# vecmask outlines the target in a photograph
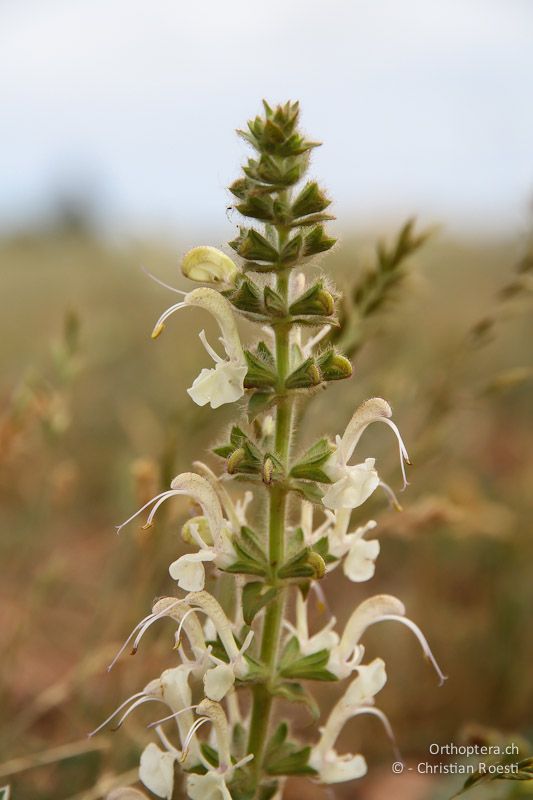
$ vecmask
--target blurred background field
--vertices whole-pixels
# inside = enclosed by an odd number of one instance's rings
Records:
[[[340,745],[367,756],[370,774],[360,782],[323,789],[307,781],[289,781],[288,799],[445,800],[459,790],[463,778],[417,775],[416,763],[429,760],[429,744],[523,737],[533,751],[532,535],[531,524],[533,471],[531,294],[533,275],[530,204],[533,187],[533,108],[529,102],[533,8],[523,0],[376,0],[334,0],[326,6],[276,0],[255,10],[244,0],[177,5],[169,0],[148,6],[143,0],[9,0],[0,6],[0,89],[5,120],[0,158],[0,295],[2,303],[0,350],[0,785],[11,783],[13,800],[98,800],[120,775],[133,783],[149,717],[139,710],[118,733],[85,738],[120,702],[171,663],[172,630],[151,631],[136,658],[125,657],[109,675],[105,666],[156,596],[173,591],[166,567],[183,549],[179,526],[192,510],[176,500],[149,532],[133,524],[116,537],[114,527],[221,439],[234,409],[199,409],[184,393],[206,358],[196,333],[207,322],[194,312],[175,316],[157,343],[149,339],[153,322],[173,299],[142,272],[142,266],[173,285],[188,289],[178,271],[180,254],[202,242],[225,248],[239,223],[225,186],[236,177],[245,149],[232,130],[259,110],[260,100],[301,99],[304,129],[326,145],[315,153],[311,173],[324,180],[334,200],[339,244],[320,264],[349,298],[360,287],[347,336],[354,347],[354,376],[321,396],[299,431],[341,432],[358,402],[374,394],[389,398],[414,462],[401,514],[388,509],[382,497],[365,506],[364,519],[375,515],[382,547],[375,578],[367,585],[327,579],[332,609],[342,623],[355,603],[374,592],[396,593],[425,632],[449,680],[441,690],[407,631],[382,624],[367,633],[367,655],[384,655],[390,679],[380,698],[411,772],[392,776],[390,747],[374,719],[352,721]],[[375,275],[377,239],[392,242],[407,216],[418,213],[417,231],[436,225],[428,241],[403,267],[383,306],[374,309],[366,275]],[[378,454],[380,471],[395,488],[401,483],[387,430],[365,433],[361,455]],[[473,800],[531,797],[531,782],[495,782],[472,791]],[[328,687],[320,689],[325,707],[338,693]],[[305,737],[307,718],[297,715],[293,725]]]
[[[139,263],[179,286],[176,249],[144,241],[120,249],[108,246],[82,225],[64,223],[49,229],[4,239],[1,248],[3,297],[10,299],[3,312],[1,460],[2,518],[2,762],[76,741],[89,748],[83,738],[118,702],[169,664],[170,631],[152,635],[138,658],[125,658],[109,676],[104,669],[125,634],[146,612],[154,597],[173,590],[165,568],[182,548],[178,524],[192,509],[176,502],[167,520],[146,532],[134,524],[116,537],[113,527],[217,441],[232,409],[213,412],[193,406],[184,391],[203,359],[190,316],[176,316],[162,340],[150,341],[151,325],[167,301],[167,293],[141,273]],[[421,624],[450,679],[442,690],[406,632],[382,626],[367,635],[368,654],[384,654],[391,677],[380,702],[391,718],[405,758],[424,759],[430,742],[459,741],[465,727],[474,724],[507,732],[531,733],[533,647],[529,630],[533,593],[530,570],[533,546],[528,522],[533,474],[531,418],[530,345],[533,329],[527,301],[527,273],[516,272],[526,251],[526,242],[451,241],[437,233],[412,260],[389,305],[359,325],[363,341],[351,383],[332,387],[305,422],[326,432],[341,430],[357,402],[373,393],[391,398],[414,461],[403,513],[388,511],[381,499],[364,512],[378,517],[382,551],[373,585],[332,582],[326,589],[340,620],[368,592],[387,591],[403,598],[412,617]],[[118,733],[101,737],[102,751],[17,773],[13,781],[14,797],[79,797],[100,777],[131,770],[144,738],[142,712]],[[346,238],[327,262],[339,287],[348,290],[373,263],[373,233]],[[359,747],[388,774],[389,746],[369,720],[351,726],[346,744]],[[398,484],[397,466],[385,435],[377,431],[361,445],[374,453],[377,444],[384,473]],[[371,797],[378,770],[356,786],[337,787],[335,797]],[[406,797],[436,797],[432,780],[408,788]],[[325,702],[336,693],[323,691]]]

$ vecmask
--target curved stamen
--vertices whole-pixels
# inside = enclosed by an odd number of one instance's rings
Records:
[[[164,493],[164,496],[160,496],[157,500],[150,513],[145,524],[144,528],[147,528],[151,526],[155,515],[160,506],[168,499],[171,497],[176,496],[187,494],[188,493],[182,490],[174,489]]]
[[[378,486],[383,489],[388,499],[391,506],[397,511],[402,511],[403,509],[396,496],[396,495],[390,486],[384,482],[380,480]]]
[[[145,703],[155,701],[164,702],[162,698],[157,697],[153,696],[144,696],[133,703],[131,707],[127,710],[116,725],[110,730],[114,731],[118,730],[127,718],[136,708]]]
[[[173,745],[160,727],[155,727],[156,733],[166,750],[170,752],[175,754],[178,758],[181,757],[181,752]]]
[[[395,760],[399,762],[403,763],[403,760],[397,744],[396,739],[392,727],[388,718],[381,710],[372,706],[364,706],[354,711],[351,716],[353,717],[366,714],[375,716],[380,720],[384,728],[388,738],[392,746]]]
[[[406,474],[404,462],[411,466],[411,463],[408,454],[402,439],[399,429],[393,421],[384,417],[379,419],[389,426],[395,434],[398,441],[400,457],[400,461],[403,483],[403,491],[409,484]]]
[[[183,301],[175,304],[168,308],[159,318],[155,324],[151,336],[153,339],[157,338],[161,333],[165,326],[165,321],[174,313],[187,305],[187,303]]]
[[[146,503],[125,521],[119,525],[115,527],[117,534],[120,533],[121,529],[127,525],[147,508],[162,498],[166,498],[173,495],[175,492],[175,490],[168,490],[164,492],[157,495]]]
[[[439,679],[439,686],[443,685],[447,679],[441,670],[430,648],[426,638],[418,626],[411,620],[405,617],[393,614],[386,614],[377,618],[372,624],[382,621],[394,621],[402,623],[412,631],[421,645],[424,655],[431,663]]]
[[[199,334],[199,338],[207,353],[208,353],[215,363],[223,363],[224,359],[221,358],[208,341],[204,330],[202,329]]]
[[[210,717],[199,717],[191,727],[184,742],[182,755],[179,761],[183,762],[186,758],[188,754],[188,748],[193,738],[197,731],[201,726],[207,722],[211,722]]]
[[[188,711],[196,710],[199,706],[196,704],[184,708],[177,711],[161,719],[154,722],[148,724],[146,728],[153,728],[158,726],[169,720],[177,718],[180,715]]]
[[[136,633],[143,625],[146,622],[154,615],[151,613],[141,620],[133,629],[107,668],[107,671],[111,671],[111,670],[120,657],[127,647],[129,643]]]
[[[185,621],[189,616],[197,611],[201,611],[202,610],[194,607],[191,607],[183,616],[180,621],[178,628],[175,635],[175,644],[174,646],[177,650],[181,645],[181,635]]]
[[[131,654],[133,655],[137,652],[140,641],[150,626],[156,621],[168,615],[169,610],[186,601],[183,599],[181,600],[177,600],[173,603],[161,611],[151,615],[149,619],[145,622],[139,631],[133,643]]]
[[[153,274],[143,265],[141,265],[141,269],[145,275],[158,284],[163,287],[173,292],[183,296],[187,296],[187,292],[178,289],[164,282]]]
[[[91,738],[99,732],[103,728],[127,705],[131,702],[141,697],[144,697],[145,695],[144,691],[134,694],[121,703],[98,727],[88,734],[88,737]]]

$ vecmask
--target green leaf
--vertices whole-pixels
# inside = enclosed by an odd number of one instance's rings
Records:
[[[333,314],[335,309],[334,299],[330,292],[324,289],[323,283],[319,281],[312,286],[291,304],[289,309],[291,314],[296,315],[323,315],[328,316]]]
[[[260,414],[266,412],[276,401],[276,395],[271,392],[258,392],[253,393],[250,398],[248,404],[248,421],[251,422]]]
[[[286,378],[285,385],[287,389],[308,388],[318,385],[321,381],[321,374],[313,358],[308,358]]]
[[[326,666],[329,660],[329,651],[325,649],[306,656],[301,655],[296,637],[292,637],[289,641],[282,655],[280,666],[280,672],[281,676],[291,679],[301,679],[325,681],[336,681],[337,677],[327,670]]]
[[[287,311],[286,303],[277,292],[267,285],[264,289],[264,306],[270,313],[276,316],[283,317],[286,315]]]
[[[343,379],[351,377],[353,369],[350,361],[345,357],[337,352],[332,348],[328,348],[317,356],[317,364],[320,370],[323,380],[330,381]]]
[[[303,241],[301,234],[292,237],[284,246],[279,258],[280,263],[286,266],[296,263],[300,255],[302,247]]]
[[[299,750],[294,749],[286,754],[281,754],[276,758],[272,758],[266,762],[266,770],[269,775],[301,775],[314,776],[318,774],[308,763],[311,750],[311,746],[307,746]]]
[[[323,225],[316,225],[305,237],[303,247],[303,256],[307,257],[329,250],[335,244],[336,240],[326,235]]]
[[[312,181],[307,183],[299,193],[292,204],[291,209],[292,214],[296,218],[305,216],[323,211],[332,203],[322,191],[316,182]]]
[[[240,276],[236,288],[225,291],[221,293],[238,309],[245,312],[256,314],[263,313],[263,309],[262,294],[260,288],[246,276]]]
[[[319,579],[323,577],[325,570],[325,566],[322,558],[316,551],[312,550],[308,547],[305,547],[282,565],[278,570],[277,574],[280,579],[303,578],[315,578]]]
[[[295,480],[290,482],[290,489],[311,502],[317,504],[321,504],[323,495],[323,492],[317,484],[313,482],[300,480]]]
[[[312,549],[316,553],[321,556],[325,564],[329,564],[338,561],[338,559],[329,553],[329,541],[327,536],[323,536],[319,541],[314,544]]]
[[[319,440],[308,449],[298,461],[290,470],[290,476],[299,479],[317,481],[323,483],[331,483],[331,479],[327,475],[321,468],[328,460],[334,451],[334,447],[325,436]]]
[[[277,592],[276,588],[272,587],[268,588],[264,583],[254,581],[245,585],[243,591],[243,613],[246,624],[250,625],[257,613],[275,599]]]
[[[245,388],[272,388],[276,386],[278,378],[276,373],[266,360],[259,355],[255,354],[248,350],[244,350],[244,354],[248,367],[248,371],[244,382]]]
[[[290,775],[303,774],[307,775],[316,774],[314,770],[308,766],[308,762],[311,749],[310,747],[300,748],[299,744],[287,740],[288,732],[288,723],[282,722],[278,727],[268,742],[265,754],[265,767],[267,772],[272,775]]]
[[[240,236],[228,244],[242,257],[250,261],[256,261],[272,263],[277,263],[279,256],[278,251],[264,236],[254,229],[241,228]]]
[[[276,685],[273,690],[273,694],[282,698],[292,703],[300,703],[304,704],[315,721],[319,719],[320,715],[320,708],[318,704],[309,692],[299,683],[285,682]]]

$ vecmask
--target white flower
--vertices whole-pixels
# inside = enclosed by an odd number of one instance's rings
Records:
[[[349,719],[362,714],[370,714],[378,717],[382,722],[389,737],[394,742],[392,731],[385,715],[377,709],[373,708],[374,696],[382,689],[386,682],[385,662],[378,658],[369,664],[358,667],[358,675],[352,682],[341,699],[337,703],[332,710],[325,725],[321,730],[321,737],[318,743],[312,748],[309,763],[319,774],[320,780],[326,783],[337,783],[355,779],[363,776],[367,770],[365,759],[359,754],[338,755],[334,747],[336,741],[343,727]]]
[[[210,283],[222,283],[233,284],[239,271],[233,261],[225,254],[221,251],[211,246],[198,246],[187,252],[182,261],[181,268],[184,275],[194,281]]]
[[[296,595],[296,627],[287,621],[284,621],[284,626],[297,638],[300,651],[304,656],[313,654],[325,649],[330,650],[339,644],[339,635],[332,629],[337,621],[333,616],[326,626],[319,632],[311,636],[309,634],[307,614],[307,607],[308,599],[304,599],[302,594],[299,590]]]
[[[141,754],[139,772],[139,777],[142,783],[152,792],[157,796],[166,800],[171,800],[173,792],[174,778],[174,763],[176,760],[176,755],[169,752],[163,751],[154,743],[149,743]]]
[[[231,542],[232,532],[230,524],[224,519],[219,499],[210,481],[194,473],[182,473],[173,479],[170,490],[162,493],[151,500],[117,528],[118,532],[147,508],[152,506],[144,528],[149,527],[152,523],[158,508],[169,499],[176,496],[188,495],[200,505],[209,529],[212,544],[208,544],[200,534],[201,526],[190,520],[187,529],[188,533],[200,547],[199,553],[184,555],[170,565],[170,574],[185,591],[200,591],[205,585],[205,575],[204,562],[211,561],[221,568],[229,566],[235,559],[235,553]]]
[[[213,700],[221,700],[233,685],[235,678],[245,678],[249,671],[249,667],[244,654],[251,644],[254,634],[253,630],[249,632],[240,649],[233,634],[232,625],[219,603],[213,596],[204,591],[189,593],[184,600],[192,609],[199,610],[206,614],[211,621],[223,645],[229,659],[229,664],[218,659],[210,653],[209,659],[217,665],[204,674],[204,686],[207,696]]]
[[[214,409],[224,404],[234,402],[244,395],[244,381],[247,371],[247,366],[231,304],[225,297],[215,290],[207,287],[201,287],[185,295],[184,300],[168,308],[157,321],[152,332],[152,338],[157,338],[165,327],[165,321],[176,311],[182,308],[195,306],[208,311],[215,317],[222,334],[220,339],[228,359],[222,359],[208,342],[203,330],[200,334],[200,338],[206,350],[215,362],[215,367],[210,369],[203,368],[188,391],[194,402],[201,406],[208,404]]]
[[[214,731],[219,761],[218,767],[214,767],[204,760],[207,771],[205,775],[188,775],[187,780],[187,792],[191,800],[231,800],[231,794],[227,786],[237,769],[249,762],[254,756],[250,754],[235,764],[232,764],[230,747],[231,739],[230,728],[225,714],[222,708],[218,703],[207,699],[201,702],[197,708],[197,712],[200,716],[190,731],[196,730],[207,721],[212,723]]]
[[[404,462],[410,463],[406,449],[396,425],[390,418],[392,414],[389,404],[381,398],[373,398],[364,402],[355,412],[342,437],[336,438],[336,449],[325,466],[325,471],[333,482],[325,491],[323,502],[326,507],[334,509],[355,508],[365,502],[378,486],[382,486],[395,501],[394,495],[390,489],[380,481],[375,465],[375,459],[367,458],[362,464],[348,465],[362,434],[371,423],[380,422],[387,424],[394,432],[398,441],[404,488],[407,484]]]
[[[204,678],[204,689],[207,697],[217,702],[223,699],[233,686],[235,681],[235,672],[231,665],[225,663],[221,663],[216,666],[205,673]]]
[[[354,540],[348,554],[344,560],[343,565],[344,574],[353,582],[361,582],[366,581],[373,577],[375,570],[375,561],[380,551],[380,543],[376,540],[365,541],[362,537],[362,532],[359,536],[357,531],[352,535]]]
[[[331,650],[327,668],[340,679],[348,677],[351,672],[359,666],[365,650],[359,643],[362,636],[368,627],[381,621],[396,621],[402,623],[414,633],[420,644],[424,654],[434,668],[438,676],[440,685],[446,680],[432,653],[427,641],[417,625],[405,616],[405,607],[399,599],[389,595],[377,595],[362,602],[353,612],[347,623],[339,644]]]
[[[199,591],[203,589],[205,584],[205,570],[203,566],[203,562],[216,560],[216,552],[210,548],[208,549],[202,549],[196,553],[183,555],[171,564],[169,568],[170,576],[177,581],[179,587],[186,591]]]
[[[353,509],[363,504],[371,495],[380,484],[380,479],[374,467],[375,459],[367,458],[365,462],[354,466],[335,464],[335,468],[332,472],[336,477],[335,482],[324,492],[323,503],[327,508],[334,509],[348,508]]]
[[[206,774],[200,775],[192,774],[187,777],[187,793],[191,800],[232,800],[231,793],[227,787],[225,777],[220,772],[211,769]]]

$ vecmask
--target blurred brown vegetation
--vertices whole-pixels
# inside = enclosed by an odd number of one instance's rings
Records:
[[[104,668],[133,625],[146,614],[154,597],[174,590],[166,569],[182,545],[178,523],[191,509],[178,501],[150,532],[133,525],[117,537],[112,528],[216,442],[234,410],[226,407],[216,412],[194,406],[184,391],[205,359],[195,332],[201,328],[188,314],[176,315],[157,344],[148,338],[153,321],[170,302],[166,292],[142,275],[140,264],[180,287],[177,249],[142,241],[115,248],[76,227],[11,237],[0,243],[2,314],[0,410],[1,583],[1,696],[0,785],[10,777],[14,800],[102,797],[114,774],[129,775],[146,740],[142,710],[117,733],[88,742],[85,737],[117,704],[172,662],[172,630],[152,631],[137,658],[124,657],[109,676]],[[380,697],[408,763],[426,759],[431,742],[459,741],[463,727],[471,722],[508,732],[532,733],[533,647],[531,632],[533,539],[528,525],[533,477],[531,410],[531,273],[520,267],[525,241],[448,241],[441,233],[421,250],[387,306],[357,323],[360,342],[352,381],[335,385],[315,403],[301,425],[302,442],[312,434],[341,432],[357,403],[371,395],[389,398],[414,462],[402,515],[388,510],[381,496],[360,517],[377,516],[382,549],[374,581],[358,585],[328,578],[326,590],[341,624],[358,600],[381,591],[398,595],[425,632],[449,680],[441,690],[407,630],[380,625],[366,635],[367,656],[384,656],[390,680]],[[386,798],[445,798],[458,789],[462,779],[390,778],[388,745],[373,719],[353,721],[342,744],[368,756],[369,778],[328,791],[294,781],[288,797]],[[373,262],[372,235],[345,240],[324,264],[339,288],[348,290]],[[381,473],[394,485],[399,485],[396,460],[385,430],[365,434],[360,455],[378,455]],[[502,784],[477,798],[511,796]],[[337,687],[320,688],[325,704],[338,695]],[[307,720],[301,716],[294,721],[303,734]]]

